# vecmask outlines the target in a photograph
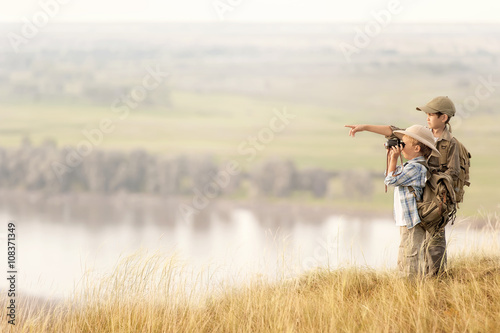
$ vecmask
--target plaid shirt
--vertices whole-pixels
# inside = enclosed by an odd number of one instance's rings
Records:
[[[384,181],[385,185],[391,185],[395,186],[395,191],[399,191],[400,205],[401,203],[402,218],[408,228],[411,228],[420,223],[420,219],[417,208],[417,200],[421,199],[426,180],[427,169],[416,161],[421,161],[425,162],[425,157],[419,156],[405,163],[403,167],[399,166],[394,171],[387,175]],[[413,187],[415,191],[416,197],[409,190],[409,186]],[[396,209],[394,209],[394,216],[397,221],[396,214]]]

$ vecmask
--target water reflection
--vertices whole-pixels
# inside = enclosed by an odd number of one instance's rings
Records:
[[[360,218],[337,215],[328,215],[312,220],[300,216],[293,219],[284,212],[279,223],[247,209],[210,210],[200,224],[196,220],[189,223],[179,220],[172,222],[163,217],[155,216],[143,207],[139,226],[137,211],[120,210],[121,222],[109,223],[109,215],[92,214],[91,223],[77,223],[69,220],[57,221],[33,216],[20,218],[5,210],[0,216],[2,221],[16,220],[18,227],[18,241],[19,291],[49,297],[63,297],[71,294],[86,272],[107,273],[124,256],[143,249],[168,255],[176,255],[187,260],[188,264],[194,271],[206,269],[210,264],[217,268],[217,274],[210,277],[209,284],[216,284],[221,280],[240,281],[251,274],[259,273],[271,277],[291,276],[316,267],[336,267],[340,265],[351,264],[390,268],[395,267],[400,232],[390,219],[380,218]],[[450,251],[457,251],[476,242],[483,242],[482,236],[475,231],[452,227],[447,230],[450,243]],[[2,281],[1,288],[6,287],[6,282]],[[497,232],[496,241],[500,240]]]

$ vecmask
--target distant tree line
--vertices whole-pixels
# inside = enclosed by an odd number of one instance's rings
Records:
[[[194,157],[190,156],[179,156],[171,157],[155,155],[141,149],[130,152],[95,150],[78,164],[60,175],[54,170],[54,162],[64,161],[72,147],[58,148],[55,142],[48,140],[39,146],[33,145],[26,139],[18,149],[0,148],[0,187],[4,189],[15,189],[43,191],[50,193],[73,192],[88,192],[110,194],[122,192],[141,193],[164,196],[191,196],[194,189],[202,190],[214,180],[220,169],[211,156]],[[256,164],[251,170],[243,171],[231,176],[230,181],[224,186],[218,189],[220,195],[257,195],[281,197],[288,197],[297,191],[307,192],[319,198],[331,195],[333,178],[339,180],[338,185],[342,189],[335,191],[346,197],[370,197],[373,193],[373,174],[367,171],[327,171],[320,168],[312,168],[299,170],[291,160],[272,158]]]

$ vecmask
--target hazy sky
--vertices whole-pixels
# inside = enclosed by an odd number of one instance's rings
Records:
[[[461,2],[450,0],[383,0],[336,1],[332,0],[24,0],[14,1],[0,0],[0,21],[22,22],[23,17],[31,19],[42,10],[42,3],[51,4],[47,8],[52,11],[55,21],[96,21],[129,20],[140,21],[146,20],[165,21],[206,21],[253,22],[272,21],[327,22],[366,21],[371,19],[371,12],[386,9],[392,1],[397,8],[397,14],[392,15],[392,22],[461,22],[500,23],[500,1],[480,0]]]

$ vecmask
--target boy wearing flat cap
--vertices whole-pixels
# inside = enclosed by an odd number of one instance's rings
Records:
[[[440,96],[433,99],[424,106],[415,108],[426,113],[428,126],[433,131],[436,147],[442,155],[439,157],[433,156],[427,161],[430,168],[442,172],[449,174],[453,180],[454,184],[457,184],[460,171],[460,164],[458,144],[451,133],[451,126],[449,122],[456,112],[453,102],[446,96]],[[425,256],[426,261],[425,270],[425,274],[430,275],[437,275],[446,268],[447,260],[445,230],[443,228],[434,235],[427,235],[427,242],[428,244]]]
[[[460,170],[460,164],[458,146],[451,133],[450,119],[455,115],[455,107],[451,99],[446,96],[438,96],[425,105],[415,108],[419,111],[426,112],[428,128],[432,130],[434,144],[440,153],[439,157],[434,154],[428,158],[427,163],[431,170],[437,170],[449,174],[456,185]],[[423,273],[427,275],[438,275],[446,266],[447,261],[445,232],[444,227],[432,233],[427,232],[425,241],[426,247],[424,271]],[[357,132],[368,131],[386,136],[387,138],[392,137],[399,128],[393,126],[383,125],[345,125],[350,128],[349,135],[354,137]]]

